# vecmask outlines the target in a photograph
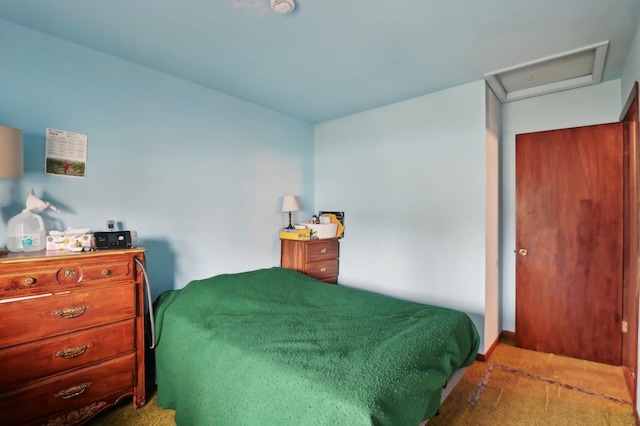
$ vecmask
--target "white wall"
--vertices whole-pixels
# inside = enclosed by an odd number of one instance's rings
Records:
[[[137,230],[143,247],[147,248],[148,267],[155,296],[165,289],[184,287],[190,280],[222,273],[277,266],[280,258],[278,231],[288,219],[281,212],[282,195],[297,194],[306,212],[313,212],[313,125],[273,111],[140,66],[5,22],[0,20],[0,124],[23,129],[26,171],[23,179],[0,181],[0,245],[6,245],[6,221],[21,210],[30,188],[35,188],[37,195],[59,207],[60,213],[44,211],[45,221],[50,228],[89,227],[94,231],[105,230],[107,218],[122,222],[122,228]],[[87,179],[74,179],[44,174],[44,135],[46,127],[88,134]]]
[[[485,331],[484,340],[486,344],[485,349],[498,340],[501,332],[500,323],[500,274],[499,270],[500,246],[500,184],[499,180],[500,174],[499,168],[500,164],[499,156],[502,122],[502,106],[497,98],[487,85],[486,90],[486,179],[486,223],[485,230],[486,246],[485,250],[486,264],[485,291]]]
[[[640,79],[640,33],[637,28],[636,34],[629,51],[621,77],[621,106],[624,106],[628,98],[628,96],[631,92],[636,81]],[[638,27],[640,30],[640,22]]]
[[[501,254],[502,301],[501,306],[503,330],[515,331],[515,168],[515,134],[614,122],[618,121],[620,110],[620,79],[605,83],[509,103],[503,104],[503,136],[501,148],[501,199],[502,203],[501,222],[502,243]]]
[[[316,125],[315,136],[315,207],[320,210],[337,210],[345,212],[345,237],[341,243],[340,283],[346,285],[425,303],[455,308],[469,313],[483,337],[484,331],[485,297],[486,153],[485,82],[479,81],[448,90]]]

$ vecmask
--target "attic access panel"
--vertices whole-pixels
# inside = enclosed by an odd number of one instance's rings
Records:
[[[600,83],[602,79],[603,71],[609,42],[607,41],[513,67],[490,73],[484,75],[485,80],[502,103]]]

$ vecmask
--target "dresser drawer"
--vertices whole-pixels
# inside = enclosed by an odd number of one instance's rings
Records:
[[[115,280],[123,280],[132,279],[132,266],[130,260],[122,257],[110,259],[106,258],[105,263],[96,264],[83,259],[73,259],[72,257],[67,259],[40,263],[36,265],[29,264],[14,268],[10,273],[3,274],[0,284],[0,291],[32,289],[40,289],[44,291],[57,291],[65,286],[70,286],[82,284],[90,284]]]
[[[313,262],[321,260],[330,259],[339,257],[339,243],[334,240],[324,242],[314,242],[306,245],[306,262]]]
[[[338,276],[338,258],[333,258],[335,259],[331,259],[315,262],[310,262],[305,264],[305,274],[310,276],[319,280],[324,280],[328,278]]]
[[[132,318],[136,315],[136,295],[134,282],[120,285],[108,286],[91,289],[71,291],[64,293],[44,295],[36,298],[6,302],[0,304],[0,349],[46,337],[56,336],[77,330]]]
[[[135,383],[135,355],[132,354],[94,366],[56,377],[55,379],[45,380],[33,385],[0,395],[0,416],[4,424],[11,425],[27,424],[36,420],[42,420],[47,423],[43,416],[47,413],[53,413],[48,418],[56,418],[55,413],[67,412],[81,408],[108,395],[123,394],[131,390]]]
[[[0,365],[2,369],[0,376],[0,390],[30,382],[34,380],[103,360],[110,359],[134,351],[134,320],[127,320],[118,323],[69,334],[58,337],[12,347],[7,349],[0,349]]]

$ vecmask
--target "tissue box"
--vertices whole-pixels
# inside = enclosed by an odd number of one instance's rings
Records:
[[[46,251],[62,251],[81,248],[91,248],[92,240],[91,234],[82,234],[78,235],[58,235],[54,236],[50,235],[46,237]]]
[[[280,239],[298,240],[302,241],[311,240],[311,229],[280,229]]]

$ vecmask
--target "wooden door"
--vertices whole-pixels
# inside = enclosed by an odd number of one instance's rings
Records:
[[[516,135],[516,344],[525,348],[620,366],[622,337],[623,173],[623,143],[621,123],[600,125]]]

